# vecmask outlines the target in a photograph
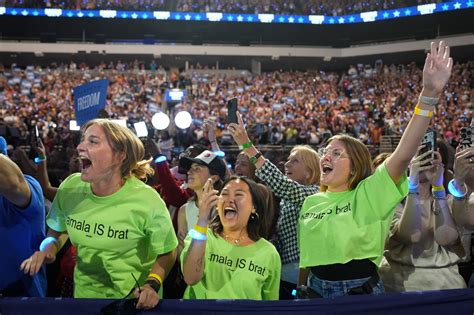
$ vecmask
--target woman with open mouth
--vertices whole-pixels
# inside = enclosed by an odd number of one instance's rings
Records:
[[[436,105],[451,74],[452,60],[449,56],[449,49],[442,40],[437,47],[435,43],[431,43],[431,50],[425,61],[422,90],[412,117],[394,153],[373,172],[370,154],[365,145],[358,140],[346,135],[336,135],[330,139],[321,156],[321,192],[307,198],[304,203],[298,220],[298,242],[300,250],[300,291],[306,291],[303,286],[307,284],[322,297],[333,297],[356,294],[378,294],[384,291],[377,269],[382,259],[384,244],[388,234],[395,207],[408,193],[408,184],[406,171],[429,125]]]
[[[314,149],[306,145],[297,145],[292,149],[285,165],[285,171],[284,175],[272,162],[265,158],[257,149],[249,138],[240,113],[237,113],[238,123],[230,123],[228,128],[239,147],[256,169],[255,176],[267,185],[270,190],[280,199],[280,209],[276,223],[275,232],[276,246],[282,260],[282,268],[280,288],[280,299],[293,299],[292,292],[297,285],[299,266],[299,252],[297,244],[297,223],[299,214],[305,198],[318,192],[320,175],[319,156]],[[267,213],[267,220],[271,213]]]
[[[24,273],[35,274],[43,264],[54,262],[57,253],[68,238],[77,249],[77,264],[74,271],[74,298],[102,298],[117,299],[127,297],[133,292],[137,298],[136,308],[147,309],[155,307],[159,301],[159,292],[163,281],[175,261],[177,241],[166,205],[155,190],[143,182],[149,174],[153,173],[148,161],[143,159],[145,151],[142,142],[129,129],[107,119],[96,119],[84,124],[81,142],[77,147],[81,165],[81,173],[72,174],[60,185],[47,219],[48,235],[39,250],[21,264]],[[137,280],[142,286],[136,289]]]
[[[244,177],[231,176],[224,184],[220,194],[212,188],[212,182],[210,178],[205,186],[199,208],[199,217],[194,229],[190,230],[185,247],[181,255],[182,267],[184,279],[188,286],[184,295],[184,299],[241,299],[264,300],[278,300],[281,264],[279,255],[274,246],[260,235],[265,232],[265,199],[255,182]],[[215,206],[217,212],[208,228],[208,218]]]

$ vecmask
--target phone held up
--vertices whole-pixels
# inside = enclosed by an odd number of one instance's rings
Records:
[[[237,102],[237,98],[230,99],[227,103],[228,114],[227,123],[238,123],[237,116],[237,107],[238,103]]]
[[[472,130],[472,126],[466,126],[468,127],[463,127],[460,132],[461,133],[460,136],[461,136],[459,145],[461,146],[461,149],[465,149],[470,148],[473,146],[474,142],[474,136]]]
[[[423,161],[424,161],[423,166],[429,165],[434,159],[434,150],[435,152],[437,148],[436,137],[436,133],[433,129],[429,128],[428,129],[423,138],[421,143],[424,147],[421,149],[418,155],[421,155],[427,152],[432,151],[432,154],[428,155]]]

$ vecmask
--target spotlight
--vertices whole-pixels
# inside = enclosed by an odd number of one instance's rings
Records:
[[[169,127],[170,121],[169,116],[162,112],[157,112],[159,113],[154,114],[152,118],[152,124],[155,129],[160,130],[164,130]]]
[[[192,122],[192,118],[190,113],[186,111],[181,111],[180,113],[179,111],[175,117],[175,123],[177,127],[181,129],[185,129],[189,128]]]

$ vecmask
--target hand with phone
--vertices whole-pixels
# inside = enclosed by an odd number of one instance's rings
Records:
[[[237,112],[238,102],[236,98],[233,98],[227,102],[228,116],[227,123],[229,124],[234,123],[238,123],[237,116]]]
[[[217,205],[218,195],[218,191],[214,189],[213,185],[213,181],[210,177],[206,182],[203,188],[203,192],[202,199],[199,203],[199,213],[198,220],[197,224],[201,226],[207,226],[209,221],[212,210]]]
[[[419,153],[425,149],[425,145],[421,145],[418,149],[419,154],[413,158],[409,166],[410,170],[409,178],[410,182],[414,185],[419,185],[419,174],[424,171],[426,171],[434,167],[432,163],[433,159],[429,158],[435,153],[432,151],[424,151],[423,153]],[[427,164],[427,158],[429,162]]]
[[[474,147],[469,147],[464,149],[460,146],[458,146],[455,156],[454,167],[453,166],[454,174],[454,178],[457,184],[461,186],[465,183],[465,180],[469,173],[474,167]]]
[[[229,124],[228,129],[237,145],[242,145],[249,142],[249,137],[243,123],[242,117],[241,117],[240,113],[237,113],[237,123],[233,123]]]

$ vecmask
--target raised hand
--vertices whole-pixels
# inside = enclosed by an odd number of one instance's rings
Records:
[[[453,170],[454,170],[454,177],[457,183],[462,185],[465,181],[465,179],[469,173],[474,166],[474,148],[470,148],[462,149],[458,146],[456,152]]]
[[[429,170],[427,171],[432,172],[431,181],[431,185],[436,186],[443,186],[444,177],[444,165],[443,165],[441,156],[439,152],[436,151],[434,152],[435,158],[432,163],[433,167]]]
[[[431,52],[427,54],[423,71],[423,91],[421,95],[431,97],[439,97],[451,74],[453,64],[453,60],[450,57],[450,48],[446,45],[444,41],[440,41],[438,47],[436,47],[436,43],[431,42]]]
[[[199,201],[199,217],[198,222],[203,223],[207,225],[211,211],[216,206],[218,198],[218,191],[213,189],[213,182],[210,177],[206,182],[203,188],[203,193],[202,200]]]
[[[237,114],[238,124],[232,123],[229,124],[228,129],[232,136],[234,140],[238,145],[242,145],[248,142],[249,141],[249,137],[244,126],[244,124],[241,116],[239,112],[237,112]]]
[[[419,173],[430,169],[434,167],[433,166],[430,162],[428,166],[426,163],[427,163],[425,159],[432,154],[433,154],[433,151],[428,151],[424,153],[413,158],[409,166],[410,168],[410,182],[416,185],[418,185],[419,181]],[[425,147],[425,145],[423,145],[418,148],[418,152],[419,151]]]
[[[205,119],[203,124],[203,128],[205,135],[210,142],[215,142],[216,140],[216,131],[217,125],[215,121],[210,119]]]

